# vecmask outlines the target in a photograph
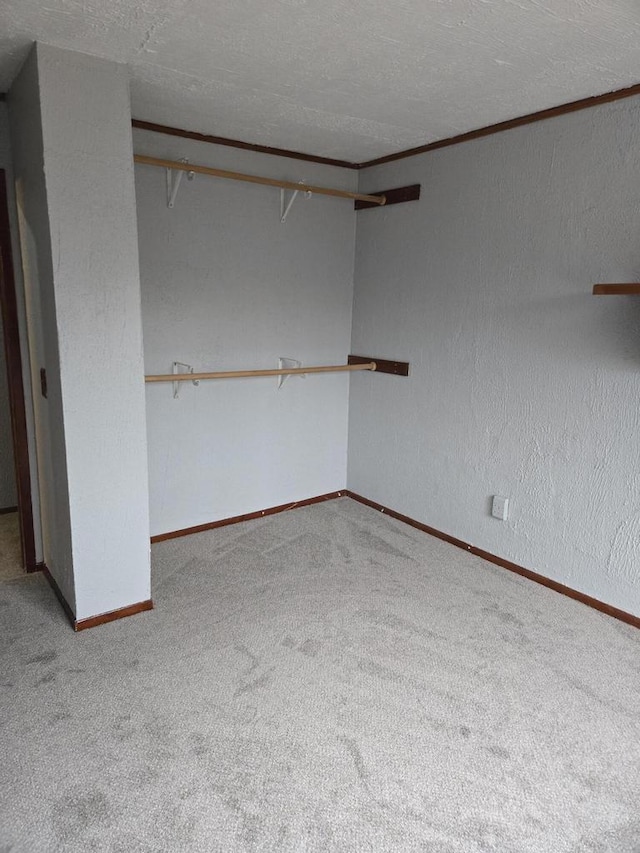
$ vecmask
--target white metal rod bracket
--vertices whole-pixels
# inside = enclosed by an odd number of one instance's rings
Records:
[[[186,373],[189,374],[193,374],[194,370],[193,366],[175,360],[172,364],[172,374],[177,375]],[[182,381],[175,381],[172,383],[173,389],[173,396],[175,400],[179,397],[180,387],[182,385]],[[196,388],[199,384],[199,380],[195,379],[191,381]]]
[[[279,357],[278,362],[278,369],[280,370],[290,368],[300,369],[302,365],[301,361],[295,359],[284,357]],[[292,375],[297,375],[306,380],[306,373],[298,373],[296,374],[283,374],[278,376],[278,389],[282,388],[287,379]]]
[[[184,172],[183,170],[174,170],[168,167],[166,170],[167,192],[167,205],[171,210],[174,206]],[[187,179],[191,182],[194,178],[196,174],[192,171],[187,171]],[[180,163],[188,164],[188,158],[181,158]]]
[[[281,223],[285,222],[293,204],[300,191],[301,190],[294,190],[287,201],[286,198],[286,190],[281,187],[280,194],[280,219]],[[310,191],[305,191],[305,198],[309,199],[312,194]],[[299,183],[304,186],[304,180]]]

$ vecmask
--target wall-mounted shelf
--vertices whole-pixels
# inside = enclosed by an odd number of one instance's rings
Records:
[[[613,283],[609,284],[595,284],[593,287],[593,295],[640,295],[640,283]]]

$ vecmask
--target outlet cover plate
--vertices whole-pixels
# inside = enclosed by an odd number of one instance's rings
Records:
[[[509,498],[501,496],[495,495],[492,501],[492,516],[502,521],[506,521],[508,517],[509,507]]]

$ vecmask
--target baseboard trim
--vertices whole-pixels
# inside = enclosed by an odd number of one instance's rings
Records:
[[[11,507],[6,507],[0,508],[0,515],[12,513],[18,511],[18,507],[16,506],[9,506]]]
[[[140,602],[121,608],[81,620],[77,620],[74,612],[45,563],[38,563],[37,570],[41,571],[52,589],[74,631],[79,632],[103,624],[153,609],[153,603],[151,599]]]
[[[339,498],[348,494],[344,489],[291,503],[276,506],[253,512],[223,519],[152,536],[150,540],[152,544],[193,534],[207,531],[221,527],[256,519],[270,515]]]
[[[143,601],[101,614],[81,620],[76,620],[74,626],[76,632],[82,631],[91,628],[140,613],[152,610],[154,606],[152,600],[148,599]]]
[[[347,490],[343,493],[352,499],[379,511],[424,532],[470,553],[511,572],[519,575],[627,624],[640,629],[640,617],[633,615],[553,580],[542,575],[440,531],[351,491]]]
[[[239,523],[346,496],[404,523],[520,576],[546,587],[615,619],[640,629],[640,618],[517,564],[479,548],[347,489],[345,489],[290,503],[271,507],[266,509],[153,536],[150,542],[155,543]],[[42,562],[36,566],[44,575],[61,605],[74,630],[80,631],[153,609],[153,603],[151,599],[82,620],[76,620],[74,613],[46,565]]]
[[[49,584],[60,604],[66,616],[75,631],[76,619],[73,610],[69,604],[53,576],[45,563],[40,563],[38,566]]]

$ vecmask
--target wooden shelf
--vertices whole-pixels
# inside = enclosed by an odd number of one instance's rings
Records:
[[[593,287],[593,295],[640,295],[640,283],[614,283],[610,284],[595,284]]]

